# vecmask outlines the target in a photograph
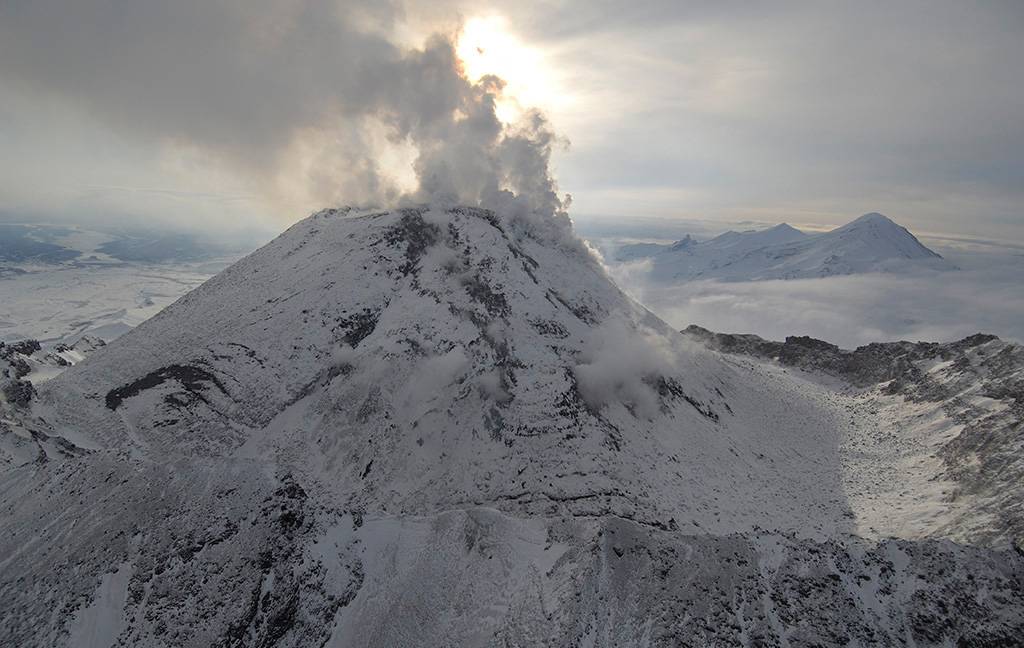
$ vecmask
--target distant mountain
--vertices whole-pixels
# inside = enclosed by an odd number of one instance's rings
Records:
[[[32,235],[39,230],[33,226],[0,222],[0,262],[9,263],[63,263],[74,259],[80,256],[80,252],[48,241],[41,237]]]
[[[326,210],[304,220],[134,329],[13,404],[0,399],[0,644],[14,646],[361,646],[674,646],[1013,645],[1024,632],[1024,557],[1013,550],[1011,529],[990,517],[1017,504],[1010,498],[976,510],[942,499],[948,481],[908,480],[894,491],[889,458],[863,454],[859,445],[901,434],[900,428],[768,363],[747,361],[694,343],[624,295],[564,221],[482,210],[422,207],[393,210]],[[913,403],[891,402],[910,421]],[[926,515],[902,508],[927,501]]]
[[[945,270],[956,268],[919,242],[909,231],[879,213],[869,213],[835,230],[819,234],[806,234],[784,223],[766,230],[742,232],[731,231],[707,241],[698,242],[688,237],[671,245],[639,244],[622,246],[613,256],[613,261],[626,262],[649,259],[651,263],[650,278],[658,283],[702,279],[737,281],[816,278],[874,272],[898,272],[921,268]]]
[[[240,248],[193,233],[180,233],[140,227],[124,228],[93,228],[88,226],[9,222],[0,221],[0,272],[16,273],[25,267],[34,268],[47,265],[112,264],[128,262],[150,264],[161,264],[204,260],[226,255],[237,255]]]

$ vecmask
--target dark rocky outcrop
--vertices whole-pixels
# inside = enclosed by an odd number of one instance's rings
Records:
[[[847,380],[858,387],[893,381],[898,381],[893,391],[898,391],[900,385],[921,381],[921,372],[915,363],[927,360],[954,360],[966,351],[993,341],[998,341],[997,336],[978,333],[953,343],[905,342],[872,343],[850,351],[827,342],[806,336],[789,336],[782,342],[766,340],[756,335],[717,333],[692,324],[681,332],[710,348],[727,353],[739,354],[777,362],[783,365],[810,371],[818,371]],[[933,394],[938,399],[942,394]]]
[[[186,391],[202,399],[202,392],[204,388],[204,383],[210,383],[217,387],[223,394],[227,392],[218,378],[208,371],[195,366],[185,365],[170,365],[156,370],[132,382],[109,391],[105,398],[106,408],[116,410],[126,398],[136,396],[146,390],[157,386],[171,379],[178,381]]]
[[[34,386],[30,381],[18,380],[13,380],[6,383],[2,388],[3,394],[7,401],[19,406],[25,406],[35,397],[36,393]]]

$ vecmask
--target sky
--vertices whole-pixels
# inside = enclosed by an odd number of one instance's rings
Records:
[[[6,0],[0,4],[0,215],[39,219],[143,221],[229,234],[248,227],[278,231],[319,207],[342,204],[378,204],[437,197],[484,203],[517,195],[529,211],[568,212],[575,219],[625,224],[678,219],[777,222],[813,227],[836,226],[866,212],[880,211],[919,234],[1024,242],[1024,88],[1019,67],[1024,58],[1024,4],[1013,1],[781,2],[765,3],[568,0],[541,2],[375,2],[355,0],[219,1]]]

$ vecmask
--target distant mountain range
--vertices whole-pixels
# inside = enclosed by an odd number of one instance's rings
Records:
[[[0,276],[25,273],[25,268],[59,264],[72,265],[118,264],[127,262],[156,264],[198,261],[248,250],[250,246],[232,246],[195,234],[165,231],[140,227],[128,228],[94,228],[75,225],[0,221]]]
[[[744,281],[817,278],[875,272],[901,272],[915,269],[950,270],[956,267],[922,244],[906,229],[880,213],[869,213],[835,230],[818,234],[805,233],[787,224],[781,224],[765,230],[740,232],[731,231],[706,241],[698,241],[689,236],[668,245],[643,243],[621,246],[612,256],[613,261],[621,263],[650,259],[650,279],[659,282],[711,279],[726,281]]]

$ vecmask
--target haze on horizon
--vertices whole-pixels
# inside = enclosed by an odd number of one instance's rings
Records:
[[[241,3],[45,1],[0,5],[0,216],[84,222],[108,218],[224,231],[254,228],[278,230],[319,207],[343,203],[386,202],[422,189],[424,151],[449,165],[459,160],[459,149],[435,150],[457,124],[469,151],[478,135],[497,159],[494,174],[522,194],[573,195],[573,218],[644,222],[654,219],[748,220],[830,228],[867,211],[880,211],[919,233],[1024,242],[1024,121],[1024,91],[1018,67],[1024,56],[1024,6],[1014,2],[774,3],[769,7],[735,7],[712,2],[494,2],[384,3],[357,0]],[[488,73],[505,80],[492,113],[503,123],[500,137],[466,128],[462,113],[489,92]],[[448,46],[461,59],[447,87],[416,71],[376,74],[382,65],[424,64]],[[450,188],[460,198],[481,196],[488,177]],[[496,149],[511,137],[523,145]],[[469,94],[452,103],[444,92]]]

